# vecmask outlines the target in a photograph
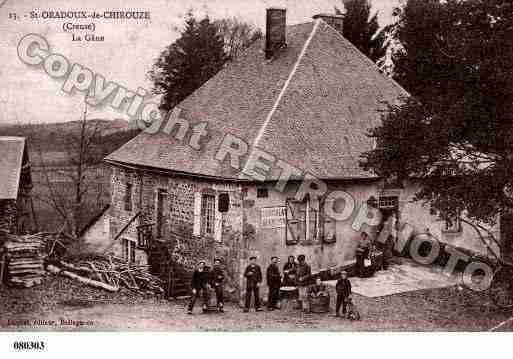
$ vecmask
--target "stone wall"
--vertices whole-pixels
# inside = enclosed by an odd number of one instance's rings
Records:
[[[17,204],[15,200],[9,200],[3,199],[5,200],[0,200],[0,229],[5,230],[11,233],[16,233],[17,229]]]
[[[110,235],[112,239],[124,227],[137,212],[141,211],[142,215],[131,225],[121,237],[136,239],[137,235],[136,227],[141,224],[148,223],[156,223],[156,203],[158,190],[165,191],[162,236],[160,240],[173,242],[173,259],[187,270],[192,271],[199,260],[206,260],[210,265],[215,258],[221,258],[225,264],[227,273],[227,283],[226,288],[233,298],[237,298],[239,293],[240,254],[239,247],[242,236],[242,195],[240,185],[206,180],[197,178],[168,175],[149,172],[139,172],[119,167],[114,167],[112,172],[111,193],[111,206],[109,211],[110,223]],[[221,218],[222,228],[220,241],[208,236],[193,236],[194,216],[194,199],[195,193],[207,192],[216,196],[216,204],[219,193],[228,193],[230,201],[229,211],[225,213],[217,213]],[[132,184],[133,202],[131,211],[125,210],[125,193],[128,182]],[[154,236],[157,236],[154,225]],[[143,254],[137,254],[138,259]]]

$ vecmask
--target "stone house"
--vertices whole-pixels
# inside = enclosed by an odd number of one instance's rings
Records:
[[[368,129],[377,125],[385,102],[395,103],[408,94],[395,82],[381,73],[374,63],[361,53],[337,31],[344,25],[342,16],[318,15],[310,22],[286,27],[286,10],[273,8],[267,10],[266,38],[256,42],[239,58],[230,63],[180,104],[156,133],[143,132],[106,158],[106,162],[112,166],[111,203],[106,221],[113,248],[128,260],[145,263],[148,253],[138,243],[143,229],[150,228],[154,239],[172,242],[174,258],[190,270],[199,259],[223,258],[227,268],[230,289],[240,296],[244,291],[242,272],[251,255],[256,255],[263,269],[270,263],[270,257],[276,254],[284,263],[289,255],[305,254],[314,271],[346,263],[354,258],[355,242],[363,229],[373,233],[373,226],[355,226],[371,202],[386,215],[399,210],[401,222],[409,223],[418,233],[428,229],[432,235],[447,243],[485,253],[487,249],[480,243],[472,229],[458,222],[445,222],[431,215],[429,209],[411,199],[420,184],[412,183],[392,184],[360,168],[358,163],[360,154],[373,148],[373,142],[365,135]],[[328,207],[343,217],[325,215]]]
[[[32,203],[30,195],[32,187],[32,183],[30,165],[27,147],[25,138],[19,137],[12,137],[2,136],[0,139],[0,169],[0,229],[13,233],[21,234],[33,231],[35,222],[33,213]]]

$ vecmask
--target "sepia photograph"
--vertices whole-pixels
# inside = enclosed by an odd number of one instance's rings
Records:
[[[507,0],[62,0],[0,0],[0,250],[0,336],[25,335],[6,344],[14,352],[45,352],[45,336],[54,333],[124,332],[197,333],[199,339],[207,332],[246,333],[321,333],[348,341],[359,332],[414,333],[494,332],[502,334],[513,331],[513,1]]]

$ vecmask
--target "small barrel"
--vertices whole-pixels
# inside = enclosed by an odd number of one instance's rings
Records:
[[[298,299],[299,297],[299,292],[297,287],[293,286],[285,286],[280,288],[280,298],[283,299]]]

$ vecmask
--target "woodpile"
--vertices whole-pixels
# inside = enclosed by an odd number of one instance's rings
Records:
[[[61,234],[43,233],[22,236],[10,234],[4,231],[0,231],[0,277],[4,271],[4,278],[8,285],[28,288],[42,283],[43,276],[48,272],[57,275],[67,277],[86,285],[111,292],[116,292],[121,288],[126,288],[139,294],[163,294],[162,280],[155,276],[151,275],[149,266],[130,264],[119,258],[111,256],[95,254],[93,257],[63,260],[68,241]]]
[[[17,236],[4,233],[3,244],[3,248],[4,258],[6,265],[4,269],[6,277],[6,280],[9,285],[28,288],[40,284],[45,273],[44,264],[44,238],[40,235],[35,235]]]
[[[78,281],[84,284],[97,288],[113,292],[118,291],[120,287],[127,288],[140,294],[163,294],[162,281],[158,278],[150,274],[148,266],[129,264],[119,258],[110,256],[96,256],[96,258],[88,260],[82,260],[75,263],[69,263],[61,260],[56,263],[47,266],[47,270],[52,273],[61,275]]]

